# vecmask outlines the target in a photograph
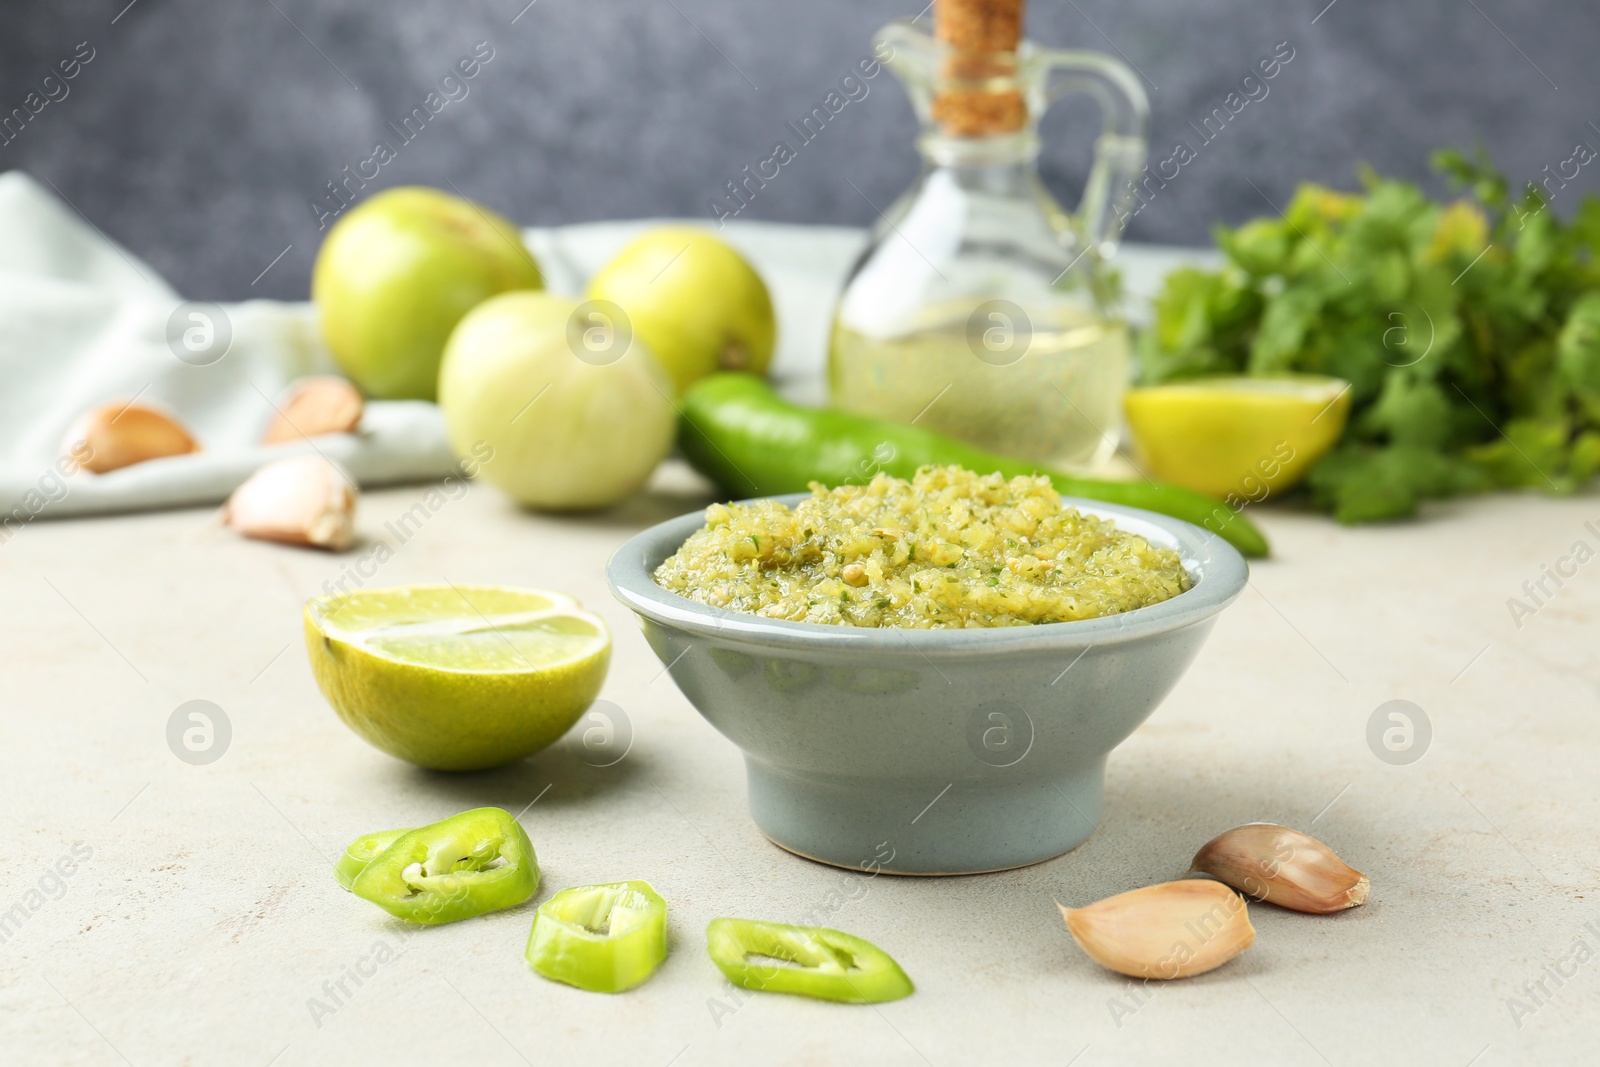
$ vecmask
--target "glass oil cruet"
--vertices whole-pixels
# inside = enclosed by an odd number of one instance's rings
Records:
[[[1089,469],[1106,461],[1117,446],[1129,348],[1109,266],[1145,156],[1148,101],[1133,71],[1099,52],[1044,49],[1019,39],[1023,0],[936,0],[934,36],[901,19],[877,32],[877,53],[906,85],[922,127],[917,144],[926,164],[914,186],[885,213],[840,296],[831,336],[828,379],[833,403],[846,409],[936,429],[980,447],[1058,468]],[[1086,91],[1100,105],[1104,126],[1077,212],[1069,215],[1048,193],[1037,174],[1037,117],[1061,95]]]

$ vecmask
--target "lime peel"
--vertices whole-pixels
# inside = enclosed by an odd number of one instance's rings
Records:
[[[304,618],[308,655],[320,688],[346,724],[376,747],[421,766],[444,770],[473,770],[502,765],[549,746],[571,727],[598,695],[609,665],[611,638],[604,621],[563,595],[505,588],[446,585],[360,591],[309,600]]]
[[[1125,396],[1124,407],[1142,465],[1151,475],[1222,499],[1237,508],[1292,488],[1307,476],[1312,465],[1337,443],[1349,414],[1350,385],[1339,378],[1305,375],[1207,378],[1133,389]]]

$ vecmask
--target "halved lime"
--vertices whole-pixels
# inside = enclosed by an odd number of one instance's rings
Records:
[[[1256,501],[1293,487],[1303,479],[1313,463],[1338,441],[1350,408],[1349,383],[1333,377],[1296,375],[1292,376],[1209,378],[1129,390],[1123,407],[1143,466],[1151,476],[1237,503]]]
[[[304,617],[308,653],[319,687],[346,724],[377,748],[421,766],[444,770],[472,770],[502,765],[547,747],[565,733],[597,696],[609,666],[611,637],[603,621],[560,593],[483,586],[429,585],[359,591],[308,600]]]

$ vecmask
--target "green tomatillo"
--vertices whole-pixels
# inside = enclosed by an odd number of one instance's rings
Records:
[[[716,370],[747,370],[762,375],[768,368],[776,342],[777,328],[771,296],[761,276],[741,254],[707,230],[696,226],[657,227],[641,234],[592,277],[585,294],[590,301],[620,307],[631,330],[669,374],[679,392]]]
[[[378,193],[344,214],[329,232],[317,256],[312,279],[312,298],[318,309],[324,339],[342,370],[367,394],[378,399],[435,399],[439,365],[446,341],[457,322],[480,302],[502,291],[543,288],[542,273],[513,222],[473,202],[427,187],[399,187]]]
[[[579,510],[611,506],[643,486],[672,446],[676,423],[670,383],[643,346],[595,318],[596,313],[571,299],[543,293],[519,292],[493,297],[468,313],[450,337],[440,371],[438,398],[452,447],[461,458],[488,453],[477,474],[524,506],[546,510]]]

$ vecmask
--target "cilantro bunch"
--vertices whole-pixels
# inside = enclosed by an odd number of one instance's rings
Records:
[[[1308,481],[1313,503],[1348,524],[1410,515],[1423,499],[1501,488],[1532,488],[1565,495],[1588,483],[1600,466],[1600,199],[1586,196],[1568,223],[1558,218],[1550,202],[1553,190],[1530,185],[1517,196],[1484,156],[1443,150],[1433,164],[1469,195],[1445,205],[1432,200],[1414,185],[1364,171],[1359,195],[1303,184],[1282,216],[1215,231],[1227,263],[1217,271],[1182,269],[1169,276],[1139,350],[1140,379],[1146,384],[1213,375],[1311,373],[1338,376],[1351,382],[1351,418],[1337,447],[1317,463]]]

